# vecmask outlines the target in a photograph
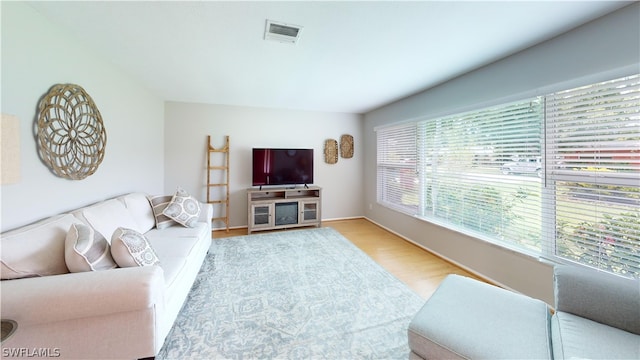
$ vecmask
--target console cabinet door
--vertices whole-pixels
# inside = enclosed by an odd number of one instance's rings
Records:
[[[315,224],[319,221],[320,217],[320,204],[318,200],[310,200],[308,201],[300,201],[300,211],[299,224],[303,224],[308,223]]]
[[[274,226],[274,219],[273,215],[274,211],[274,204],[270,203],[271,204],[252,204],[250,209],[251,213],[250,219],[251,223],[250,226],[252,229],[269,228]]]

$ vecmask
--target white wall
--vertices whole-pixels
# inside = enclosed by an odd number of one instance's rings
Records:
[[[314,148],[314,183],[323,188],[322,218],[326,220],[363,216],[363,173],[362,116],[355,114],[284,110],[175,102],[167,102],[165,108],[165,193],[171,193],[180,185],[202,201],[206,200],[206,161],[207,135],[211,135],[214,148],[222,146],[224,135],[230,135],[230,227],[247,226],[247,208],[246,189],[251,186],[251,148],[256,147],[271,147]],[[353,135],[355,145],[353,159],[340,158],[337,164],[329,165],[324,162],[324,141],[329,138],[338,140],[343,133]],[[222,223],[213,225],[221,228]]]
[[[3,231],[61,212],[131,191],[159,192],[164,189],[163,148],[164,129],[163,125],[164,103],[105,60],[72,40],[71,36],[55,26],[25,3],[3,1],[1,5],[1,31],[2,47],[1,112],[19,116],[20,121],[21,163],[21,179],[19,183],[0,186],[1,207],[1,227]],[[74,83],[83,87],[93,99],[102,115],[107,134],[105,157],[96,173],[78,182],[55,177],[38,157],[34,129],[38,101],[54,85],[59,83]]]
[[[481,104],[485,105],[542,93],[584,83],[593,82],[640,71],[640,4],[636,3],[549,41],[433,88],[371,112],[365,115],[364,140],[365,163],[364,167],[366,216],[374,221],[431,250],[481,275],[519,291],[551,303],[553,302],[552,266],[534,258],[527,257],[414,218],[403,215],[376,204],[376,144],[374,127],[423,116],[439,116],[443,114],[468,110]]]

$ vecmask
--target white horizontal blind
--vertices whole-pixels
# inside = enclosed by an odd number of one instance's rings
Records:
[[[411,215],[416,214],[418,187],[416,173],[417,160],[416,139],[416,123],[408,123],[399,126],[377,129],[377,202],[383,205]]]
[[[555,93],[546,97],[548,181],[554,211],[547,214],[545,221],[554,224],[555,242],[548,245],[556,256],[630,277],[640,277],[640,78],[637,75]]]
[[[475,235],[507,246],[539,252],[541,248],[541,199],[543,107],[541,97],[524,100],[423,122],[418,137],[420,141],[419,147],[422,151],[421,163],[422,205],[419,215],[457,230]]]
[[[552,258],[572,261],[629,277],[640,277],[640,75],[623,78],[475,111],[378,130],[378,200],[381,204],[503,246]]]

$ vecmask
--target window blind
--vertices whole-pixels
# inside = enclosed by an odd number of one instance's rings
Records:
[[[439,118],[422,120],[377,130],[378,152],[378,202],[383,205],[499,245],[559,261],[570,261],[630,277],[640,278],[640,74],[585,86],[529,99]]]
[[[543,110],[541,97],[516,102],[424,122],[419,126],[420,132],[418,136],[421,141],[419,147],[424,151],[421,164],[424,193],[420,216],[442,223],[454,229],[502,243],[511,247],[540,251],[541,223],[540,205],[542,166],[542,128]]]
[[[416,123],[409,123],[403,125],[378,129],[377,136],[377,202],[386,206],[411,215],[416,214],[418,187],[416,172],[417,168]]]
[[[555,238],[549,237],[552,255],[630,277],[640,277],[640,78],[636,75],[619,79],[581,87],[546,96],[548,192],[551,211],[547,212],[545,222],[554,227]]]

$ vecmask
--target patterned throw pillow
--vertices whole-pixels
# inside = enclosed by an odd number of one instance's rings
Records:
[[[112,269],[118,267],[111,255],[109,243],[102,235],[89,226],[82,224],[72,224],[67,234],[65,241],[65,259],[68,269],[72,272],[79,272],[103,270]]]
[[[194,227],[200,215],[200,208],[199,201],[193,197],[179,186],[176,192],[168,206],[164,209],[163,214],[167,216],[185,227]]]
[[[144,235],[134,230],[120,227],[114,233],[111,240],[111,253],[116,263],[121,267],[128,267],[145,266],[160,265],[160,262],[155,252]]]
[[[156,228],[160,230],[171,226],[177,224],[174,220],[163,214],[163,212],[172,200],[173,196],[171,195],[159,195],[155,196],[149,196],[148,198],[153,210],[153,213],[155,218]]]

